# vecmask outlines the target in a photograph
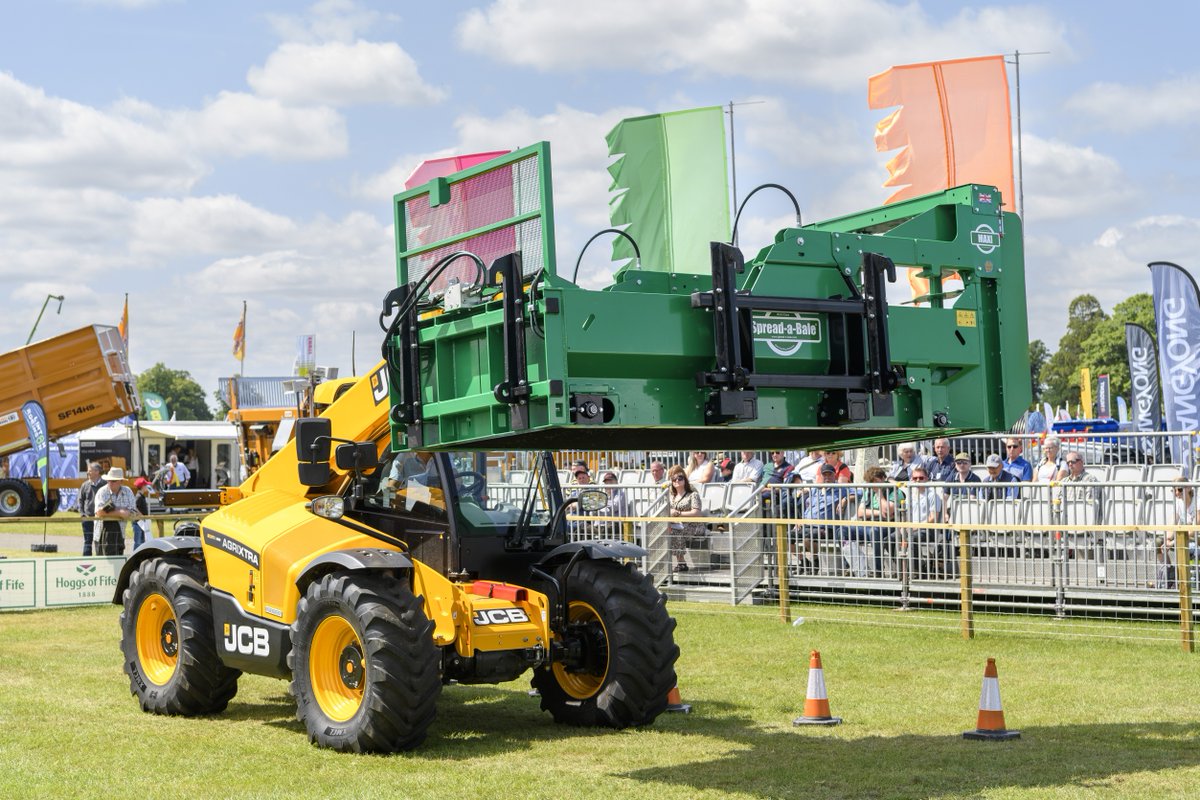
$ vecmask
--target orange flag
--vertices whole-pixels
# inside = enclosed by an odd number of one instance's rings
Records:
[[[1003,55],[896,66],[869,78],[869,107],[874,109],[902,106],[876,124],[875,142],[878,151],[901,149],[887,165],[890,176],[882,185],[901,187],[885,201],[892,202],[972,182],[997,186],[1007,209],[1014,210],[1011,117],[1006,69]]]
[[[126,350],[128,353],[128,295],[126,292],[124,301],[123,312],[118,327],[119,332]]]
[[[234,332],[232,353],[240,362],[244,361],[245,351],[245,333],[246,311],[246,303],[244,302],[241,318]]]

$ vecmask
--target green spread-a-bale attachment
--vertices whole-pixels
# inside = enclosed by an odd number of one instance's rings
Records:
[[[383,320],[391,317],[383,352],[389,364],[393,446],[414,449],[759,449],[771,447],[840,447],[1007,428],[1031,401],[1020,219],[1002,211],[998,189],[972,184],[828,221],[783,230],[750,260],[728,243],[712,242],[710,264],[695,264],[694,272],[662,272],[626,265],[603,290],[587,290],[556,272],[548,146],[543,142],[395,196],[399,287],[385,298]],[[930,287],[915,303],[889,304],[887,287],[907,267]],[[961,280],[961,290],[946,291],[950,279]]]

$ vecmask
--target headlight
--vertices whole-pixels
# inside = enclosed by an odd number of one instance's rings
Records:
[[[324,518],[333,520],[340,519],[344,514],[344,500],[341,496],[333,495],[326,495],[313,499],[309,505],[310,510],[316,515]]]

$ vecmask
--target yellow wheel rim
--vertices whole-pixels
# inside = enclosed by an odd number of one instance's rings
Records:
[[[553,664],[553,669],[557,682],[567,694],[576,699],[583,700],[593,697],[603,685],[609,668],[610,655],[607,648],[609,638],[602,619],[593,606],[583,601],[571,601],[568,610],[568,620],[572,623],[598,623],[602,629],[606,649],[603,667],[598,673],[570,672],[560,663]]]
[[[138,658],[146,678],[157,685],[165,685],[172,677],[177,666],[179,645],[177,620],[170,602],[160,593],[152,593],[143,600],[137,611],[136,634],[136,643]]]
[[[324,714],[333,721],[344,722],[352,718],[361,706],[366,682],[362,642],[347,619],[339,616],[330,616],[320,622],[312,637],[308,663],[309,675],[314,697]]]

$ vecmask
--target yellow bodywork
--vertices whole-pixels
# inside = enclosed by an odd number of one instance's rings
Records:
[[[365,549],[403,551],[399,547],[359,531],[368,527],[358,521],[348,524],[316,516],[306,507],[310,497],[341,492],[350,476],[337,471],[325,487],[306,487],[298,482],[296,447],[290,446],[278,452],[241,486],[222,493],[229,504],[203,519],[203,548],[210,586],[231,596],[247,614],[287,625],[295,621],[300,596],[298,581],[311,561],[332,552]],[[472,594],[473,584],[452,582],[435,569],[413,559],[412,591],[423,599],[425,613],[434,624],[433,638],[440,647],[453,644],[459,656],[470,657],[476,652],[545,647],[550,643],[547,596],[527,589],[523,600],[508,600]],[[378,442],[380,454],[387,446],[387,387],[382,362],[321,414],[331,420],[332,436],[339,439]],[[490,617],[486,612],[501,610]]]

